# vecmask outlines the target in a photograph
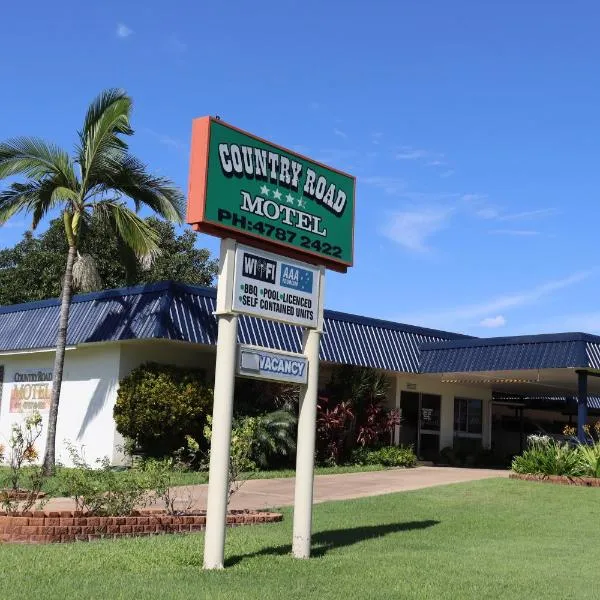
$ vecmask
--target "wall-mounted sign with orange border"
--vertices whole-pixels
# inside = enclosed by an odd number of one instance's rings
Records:
[[[353,244],[355,197],[355,181],[354,177],[249,134],[210,116],[193,120],[187,220],[196,230],[222,237],[230,237],[278,253],[343,272],[353,263]]]

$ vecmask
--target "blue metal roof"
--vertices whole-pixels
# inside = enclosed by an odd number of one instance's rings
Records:
[[[190,286],[167,282],[157,284],[112,290],[75,296],[71,309],[67,343],[73,345],[93,342],[159,338],[177,340],[208,345],[215,345],[217,337],[217,323],[213,314],[216,302],[216,289]],[[333,311],[326,311],[320,354],[322,360],[336,363],[357,365],[402,372],[418,373],[421,344],[466,338],[458,334],[396,323]],[[18,305],[0,307],[0,351],[24,350],[50,348],[54,347],[59,314],[59,300],[49,300]],[[291,351],[299,351],[301,343],[301,328],[265,320],[241,316],[238,337],[240,342]]]
[[[600,337],[582,333],[564,333],[562,334],[546,334],[530,336],[503,337],[483,339],[465,339],[422,345],[420,373],[447,373],[562,368],[600,368]]]

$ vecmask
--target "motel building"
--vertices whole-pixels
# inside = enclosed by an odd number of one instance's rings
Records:
[[[480,338],[326,310],[320,348],[320,384],[326,385],[333,365],[369,366],[384,372],[390,382],[387,406],[401,410],[401,423],[394,435],[395,444],[412,444],[422,459],[433,460],[443,448],[465,443],[492,449],[502,458],[520,452],[528,434],[536,432],[560,433],[566,424],[580,425],[596,420],[600,403],[600,337],[579,333],[569,333],[497,338]],[[112,416],[120,379],[141,364],[149,361],[204,369],[209,382],[214,373],[217,337],[216,290],[167,282],[75,296],[72,304],[57,433],[57,457],[66,465],[65,440],[83,448],[88,462],[108,456],[114,464],[123,464],[122,443]],[[57,299],[0,308],[0,443],[6,445],[12,424],[22,420],[35,408],[47,419],[59,306]],[[239,343],[299,353],[302,333],[299,327],[240,315],[238,338]]]

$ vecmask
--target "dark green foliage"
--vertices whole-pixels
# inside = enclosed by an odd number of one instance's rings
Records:
[[[582,454],[579,446],[558,442],[551,438],[544,436],[529,436],[527,449],[512,461],[512,470],[517,473],[524,474],[577,476],[589,475],[588,463],[582,460]]]
[[[294,456],[296,448],[296,438],[297,420],[295,414],[285,410],[278,410],[255,418],[256,420],[252,444],[251,457],[258,467],[263,469],[278,464],[289,461]]]
[[[152,217],[144,220],[158,235],[158,243],[161,253],[146,271],[131,251],[107,224],[96,216],[92,216],[88,222],[83,222],[80,249],[82,255],[88,254],[93,256],[103,289],[170,280],[192,285],[212,285],[218,264],[211,258],[208,250],[195,247],[197,235],[189,229],[178,235],[172,223]],[[29,231],[24,234],[23,239],[13,247],[0,250],[0,305],[21,303],[59,296],[65,265],[65,258],[68,248],[62,219],[56,219],[51,222],[47,231],[36,237]]]
[[[212,389],[205,385],[203,371],[153,363],[147,363],[137,368],[121,381],[114,413],[117,429],[123,436],[132,440],[139,451],[148,456],[159,457],[170,455],[186,444],[185,436],[189,435],[197,440],[201,440],[207,415],[212,407]]]
[[[352,464],[361,465],[382,465],[388,467],[415,467],[417,459],[412,447],[402,446],[385,446],[377,449],[371,449],[363,447],[359,447],[354,449],[351,455],[351,459]]]
[[[282,409],[292,412],[297,412],[299,389],[298,385],[241,378],[236,378],[235,389],[234,411],[236,416],[256,416]]]

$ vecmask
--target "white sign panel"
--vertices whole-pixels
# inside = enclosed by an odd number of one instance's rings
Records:
[[[282,352],[244,345],[240,345],[238,355],[237,374],[243,376],[302,384],[306,384],[307,378],[308,360],[302,355]]]
[[[236,249],[232,309],[237,312],[311,328],[318,327],[320,271],[317,267],[249,247],[238,245]]]

